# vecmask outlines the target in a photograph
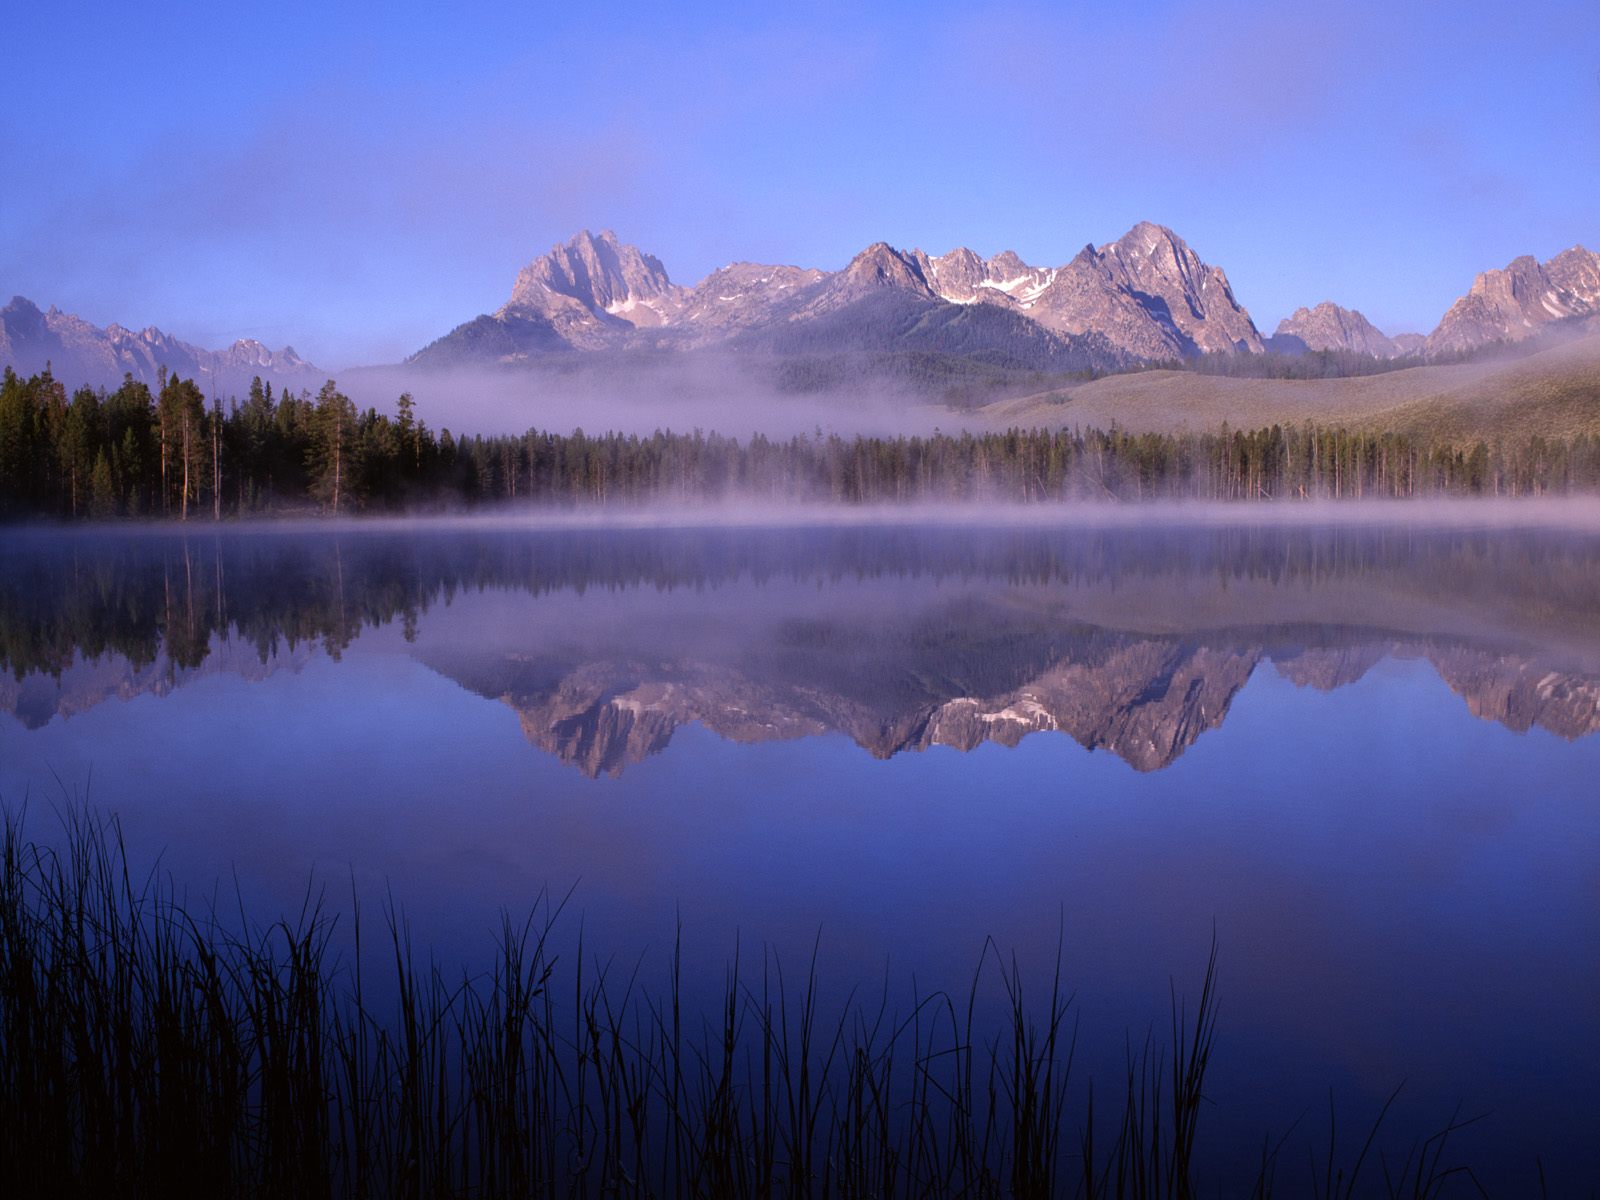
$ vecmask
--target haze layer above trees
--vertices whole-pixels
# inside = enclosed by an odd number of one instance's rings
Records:
[[[167,377],[157,393],[130,377],[114,393],[85,387],[71,394],[47,372],[23,380],[8,368],[0,378],[0,518],[210,517],[293,510],[342,514],[522,501],[561,505],[707,504],[730,501],[866,503],[1189,499],[1244,500],[1482,495],[1542,495],[1600,491],[1600,437],[1548,440],[1538,436],[1464,446],[1422,436],[1300,425],[1243,431],[1171,434],[1039,428],[892,438],[826,435],[737,439],[713,433],[563,434],[533,430],[516,437],[455,437],[445,428],[436,437],[403,394],[394,417],[358,408],[330,379],[314,398],[278,395],[257,379],[243,404],[207,398],[193,381]]]

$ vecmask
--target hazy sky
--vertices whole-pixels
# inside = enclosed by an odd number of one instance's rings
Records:
[[[972,0],[860,5],[404,4],[9,4],[4,23],[6,98],[0,109],[0,300],[16,292],[103,323],[152,324],[210,346],[248,335],[297,349],[325,367],[396,359],[506,297],[518,266],[579,229],[608,227],[659,256],[680,283],[739,258],[836,268],[874,239],[939,252],[960,244],[1053,265],[1148,218],[1171,226],[1228,276],[1264,330],[1296,306],[1328,298],[1359,308],[1386,329],[1428,329],[1479,270],[1581,243],[1600,248],[1600,5],[1591,0],[981,4]]]

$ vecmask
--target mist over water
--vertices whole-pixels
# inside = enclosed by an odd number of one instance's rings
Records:
[[[769,358],[705,352],[630,357],[625,366],[597,365],[581,354],[530,365],[443,368],[365,367],[340,374],[339,383],[359,405],[390,411],[401,392],[410,392],[431,425],[461,434],[520,434],[533,427],[562,433],[581,428],[592,434],[611,431],[644,435],[660,430],[707,430],[745,438],[757,433],[784,438],[821,431],[842,435],[895,436],[983,426],[983,422],[935,402],[938,397],[907,383],[856,372],[847,387],[783,387]]]
[[[1079,1068],[1106,1082],[1119,1077],[1126,1035],[1165,1021],[1169,982],[1193,996],[1214,926],[1221,950],[1222,1028],[1204,1137],[1217,1174],[1250,1174],[1263,1134],[1320,1125],[1331,1086],[1353,1130],[1405,1079],[1384,1143],[1399,1154],[1451,1116],[1490,1113],[1461,1151],[1495,1194],[1522,1195],[1541,1155],[1556,1193],[1594,1177],[1596,921],[1600,699],[1600,548],[1592,506],[1403,506],[1409,520],[1333,505],[1281,509],[1005,511],[992,507],[882,513],[723,511],[641,515],[631,526],[578,517],[6,534],[0,549],[0,797],[32,797],[35,819],[67,791],[120,816],[135,854],[161,860],[197,896],[234,876],[253,911],[275,915],[302,902],[308,876],[373,897],[392,887],[414,929],[450,967],[486,953],[497,913],[571,890],[590,951],[654,979],[682,922],[692,995],[713,994],[735,941],[803,964],[817,939],[829,998],[860,984],[963,988],[986,936],[1041,978],[1062,942],[1080,1019]]]

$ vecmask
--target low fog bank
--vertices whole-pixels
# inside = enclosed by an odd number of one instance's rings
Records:
[[[939,395],[911,381],[865,371],[852,374],[850,384],[814,383],[784,377],[782,365],[764,357],[681,353],[672,355],[558,356],[534,364],[476,368],[420,369],[401,366],[355,368],[339,376],[340,387],[361,407],[392,413],[402,391],[413,395],[420,415],[435,429],[449,428],[454,434],[519,435],[533,428],[564,434],[574,430],[647,435],[657,430],[704,431],[746,438],[754,434],[786,438],[818,431],[846,436],[892,436],[986,428],[989,423],[939,402]]]
[[[0,529],[4,535],[62,536],[149,535],[168,537],[201,537],[219,534],[295,534],[383,532],[463,533],[556,530],[742,529],[916,527],[1052,529],[1281,528],[1371,527],[1453,531],[1553,531],[1600,535],[1600,496],[1564,498],[1482,498],[1394,500],[1174,501],[966,502],[889,504],[779,503],[733,499],[695,504],[572,506],[498,504],[492,511],[448,511],[425,515],[330,518],[317,516],[267,517],[222,522],[130,521],[20,524]]]
[[[1384,526],[1450,530],[1563,530],[1600,534],[1600,496],[1551,499],[1348,500],[1260,502],[1166,501],[1134,502],[1104,501],[1023,503],[965,502],[857,505],[820,502],[785,504],[735,499],[699,505],[558,509],[533,505],[499,509],[493,513],[460,513],[418,518],[374,518],[322,523],[338,529],[405,528],[478,530],[731,527],[738,528],[917,526],[1055,528],[1261,527]],[[273,522],[286,528],[304,528],[304,522]]]

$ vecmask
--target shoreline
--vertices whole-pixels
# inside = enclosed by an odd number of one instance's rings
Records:
[[[312,513],[234,517],[222,520],[32,520],[0,525],[0,536],[119,535],[135,536],[172,535],[405,532],[524,532],[589,530],[773,530],[818,528],[1085,529],[1171,527],[1255,527],[1296,528],[1390,526],[1446,530],[1553,530],[1600,533],[1599,496],[1195,501],[1169,500],[1074,500],[859,504],[846,501],[779,504],[727,502],[668,506],[607,504],[497,506],[477,511],[335,517]]]

